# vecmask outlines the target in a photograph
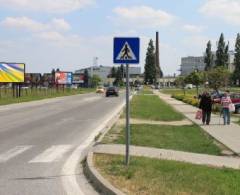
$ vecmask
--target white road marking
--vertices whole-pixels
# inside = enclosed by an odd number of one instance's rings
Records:
[[[68,175],[68,177],[62,177],[62,181],[64,189],[66,193],[66,195],[84,195],[84,193],[81,189],[77,181],[76,174],[76,170],[79,165],[79,161],[84,157],[83,155],[83,151],[92,143],[95,137],[100,131],[104,129],[108,122],[112,120],[121,110],[124,106],[126,102],[122,102],[114,111],[109,114],[103,119],[101,124],[96,128],[84,142],[75,149],[64,165],[62,171],[62,175]]]
[[[17,146],[2,154],[0,154],[0,163],[5,162],[24,152],[30,149],[33,146],[27,145],[29,146]]]
[[[59,161],[63,156],[64,154],[70,150],[73,146],[69,145],[55,145],[49,148],[39,155],[35,157],[35,158],[28,162],[31,163],[47,163]]]

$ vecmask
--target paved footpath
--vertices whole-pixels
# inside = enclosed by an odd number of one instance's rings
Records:
[[[218,156],[203,154],[199,154],[187,152],[178,151],[162,149],[146,147],[134,146],[130,146],[130,154],[134,156],[138,156],[152,158],[168,160],[173,160],[182,162],[186,162],[199,165],[205,165],[217,167],[224,167],[236,169],[240,169],[240,158],[236,157],[230,157]],[[122,145],[114,144],[112,145],[98,145],[93,148],[93,152],[96,153],[103,154],[120,155],[124,155],[125,153],[125,145]]]
[[[239,155],[240,155],[240,126],[236,124],[232,123],[229,125],[223,125],[223,119],[218,115],[212,114],[211,122],[209,126],[203,125],[202,126],[201,120],[197,120],[195,119],[195,115],[198,109],[198,108],[192,106],[184,103],[173,98],[169,95],[154,91],[154,93],[158,95],[164,101],[172,106],[178,111],[182,113],[190,120],[197,124],[201,125],[201,128],[217,140],[233,151],[235,153]]]

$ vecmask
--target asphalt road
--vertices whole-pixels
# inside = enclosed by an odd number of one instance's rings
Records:
[[[103,95],[91,94],[64,97],[14,105],[0,106],[0,195],[51,195],[74,194],[66,190],[71,190],[71,186],[67,186],[69,182],[63,182],[74,175],[66,173],[62,171],[67,161],[78,147],[83,143],[87,143],[86,141],[96,128],[102,125],[102,121],[111,115],[113,110],[121,105],[124,100],[124,96],[105,98]],[[89,194],[93,192],[87,184],[81,183],[81,189],[84,194]],[[79,174],[78,181],[85,182]],[[71,163],[65,167],[71,169]]]

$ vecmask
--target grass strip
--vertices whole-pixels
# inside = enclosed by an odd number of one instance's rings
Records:
[[[171,106],[167,104],[157,96],[153,95],[149,96],[141,95],[137,95],[139,96],[134,96],[131,102],[131,117],[134,118],[144,119],[164,121],[175,121],[184,119],[184,116],[180,113],[174,110]]]
[[[180,126],[156,125],[131,125],[131,144],[133,145],[159,148],[198,153],[208,154],[215,155],[221,155],[221,149],[214,143],[214,139],[206,135],[201,129],[201,128],[196,125]],[[119,127],[115,126],[106,136],[103,141],[103,143],[108,143],[125,144],[125,130],[124,126],[119,132]]]
[[[127,194],[152,194],[165,195],[169,194],[174,195],[191,195],[195,194],[206,195],[220,194],[233,195],[240,195],[240,187],[239,183],[240,179],[240,170],[214,168],[205,166],[195,165],[179,162],[153,159],[141,157],[132,157],[129,168],[124,167],[124,156],[118,156],[98,154],[94,156],[94,161],[95,165],[102,175],[109,180],[112,184],[120,189]]]

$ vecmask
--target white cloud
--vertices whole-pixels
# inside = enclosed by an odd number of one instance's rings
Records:
[[[55,18],[51,21],[47,23],[43,23],[39,22],[27,17],[7,17],[0,23],[1,25],[6,27],[9,28],[13,28],[26,30],[36,32],[54,30],[61,30],[65,31],[70,30],[71,26],[63,19],[59,19]]]
[[[0,0],[0,5],[3,6],[7,7],[13,9],[11,8],[22,10],[39,11],[43,12],[58,13],[66,13],[80,9],[85,7],[95,2],[95,0]]]
[[[71,28],[70,24],[65,21],[64,19],[60,19],[54,18],[51,23],[52,23],[53,27],[54,27],[59,30],[66,30],[67,31],[71,29]]]
[[[174,20],[174,16],[164,11],[160,10],[156,10],[150,7],[146,6],[136,6],[131,8],[123,7],[119,7],[114,9],[113,11],[116,15],[117,16],[113,18],[117,24],[126,24],[128,25],[141,27],[145,28],[150,27],[152,28],[164,26],[171,24]]]
[[[199,33],[203,31],[205,27],[201,26],[187,24],[183,26],[183,30],[184,30],[191,33]]]
[[[60,32],[54,31],[50,31],[46,32],[42,32],[37,34],[34,34],[34,37],[39,38],[42,40],[46,41],[50,44],[52,44],[56,46],[61,48],[66,47],[75,47],[81,45],[82,42],[83,44],[83,40],[80,36],[72,34],[68,35],[59,33]]]
[[[240,1],[238,0],[207,0],[205,4],[200,8],[200,12],[207,16],[215,17],[218,18],[222,19],[227,22],[233,25],[240,25]]]
[[[1,24],[2,25],[9,28],[15,28],[28,30],[33,31],[41,31],[46,29],[47,27],[47,26],[41,23],[35,21],[29,18],[25,17],[8,17],[2,21]]]

